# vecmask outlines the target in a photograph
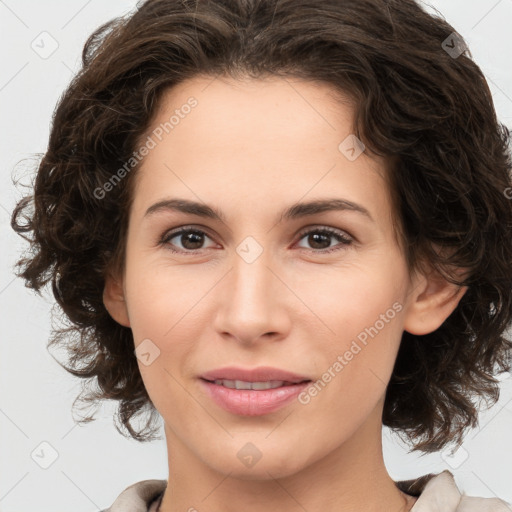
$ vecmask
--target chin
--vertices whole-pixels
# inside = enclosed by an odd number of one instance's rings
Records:
[[[260,481],[266,481],[277,478],[284,478],[294,475],[308,465],[308,454],[304,452],[298,453],[290,443],[289,450],[281,443],[280,448],[269,446],[263,442],[254,441],[254,444],[247,438],[242,441],[233,443],[237,446],[231,446],[220,453],[210,453],[202,460],[215,471],[241,480]]]

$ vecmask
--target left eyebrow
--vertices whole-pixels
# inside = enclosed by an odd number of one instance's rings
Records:
[[[308,202],[298,203],[287,208],[282,212],[278,222],[280,222],[284,219],[295,219],[313,215],[330,211],[350,211],[357,212],[367,217],[369,220],[374,221],[369,211],[361,205],[344,199],[335,198],[331,199],[314,200]],[[226,218],[222,211],[218,210],[203,203],[184,199],[164,199],[150,206],[145,213],[144,217],[154,214],[161,211],[177,211],[207,218],[211,218],[225,223]]]
[[[281,215],[279,222],[284,219],[293,219],[300,218],[330,211],[350,211],[357,212],[367,217],[369,220],[374,221],[369,211],[361,205],[344,199],[334,198],[332,199],[315,200],[308,202],[298,203],[286,209]]]

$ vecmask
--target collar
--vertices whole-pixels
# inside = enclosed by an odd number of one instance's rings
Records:
[[[461,494],[455,482],[453,474],[450,471],[446,470],[439,474],[428,474],[413,480],[397,482],[396,485],[404,492],[413,496],[419,497],[410,512],[458,512],[461,499]]]
[[[450,471],[446,470],[438,474],[428,474],[413,480],[398,482],[395,484],[404,492],[419,497],[410,512],[512,512],[512,507],[504,501],[497,498],[484,498],[462,495],[455,482],[454,476]]]
[[[453,474],[447,470],[438,474],[428,474],[415,479],[395,482],[398,488],[404,492],[418,498],[410,512],[512,512],[512,506],[497,498],[481,498],[462,495],[455,482]],[[167,487],[167,480],[158,480],[154,479],[137,482],[126,488],[118,497],[110,508],[102,510],[101,512],[149,512],[151,504],[157,500]]]

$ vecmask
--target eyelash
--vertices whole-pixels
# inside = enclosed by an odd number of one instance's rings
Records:
[[[333,237],[340,242],[340,244],[331,248],[323,249],[309,249],[309,251],[321,254],[331,253],[342,249],[352,245],[353,239],[347,236],[341,231],[327,227],[320,228],[316,228],[303,231],[299,234],[299,242],[307,235],[314,233],[319,233]],[[169,233],[165,233],[159,241],[158,244],[165,247],[165,248],[173,253],[196,255],[202,249],[194,250],[174,250],[169,243],[170,240],[185,233],[192,233],[201,235],[205,235],[210,238],[207,232],[191,227],[186,226]]]

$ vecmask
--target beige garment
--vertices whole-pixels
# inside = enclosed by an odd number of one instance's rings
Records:
[[[410,512],[512,512],[512,506],[504,501],[497,498],[485,498],[473,497],[461,494],[455,482],[453,474],[446,469],[443,473],[426,475],[412,480],[396,482],[397,487],[408,494],[419,497]],[[134,484],[128,487],[120,494],[111,507],[100,512],[157,512],[161,497],[167,485],[167,480],[145,480]]]
[[[403,491],[414,496],[420,496],[410,512],[512,512],[512,506],[506,502],[497,498],[484,498],[468,496],[460,492],[455,482],[453,474],[450,471],[446,470],[439,474],[431,474],[420,477],[414,480],[396,482],[397,486]]]

